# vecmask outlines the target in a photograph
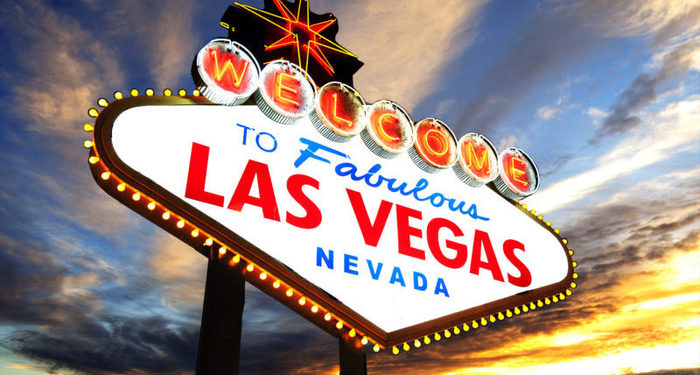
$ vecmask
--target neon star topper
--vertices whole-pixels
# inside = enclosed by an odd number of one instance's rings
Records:
[[[247,46],[259,61],[265,64],[273,60],[283,59],[293,62],[309,73],[318,86],[331,81],[338,81],[352,85],[352,75],[363,65],[353,53],[338,44],[335,39],[338,29],[337,19],[330,13],[320,15],[310,11],[308,0],[296,0],[292,3],[285,0],[265,0],[263,10],[236,2],[229,7],[223,16],[220,24],[229,30],[229,39],[235,40]]]

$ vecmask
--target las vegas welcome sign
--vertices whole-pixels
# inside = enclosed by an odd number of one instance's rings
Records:
[[[87,142],[90,166],[96,181],[108,193],[207,256],[244,267],[245,279],[330,333],[355,337],[377,350],[389,348],[398,353],[566,299],[576,285],[572,253],[556,229],[518,201],[535,191],[540,180],[534,162],[521,150],[511,147],[499,153],[485,136],[470,133],[458,138],[443,121],[431,118],[414,121],[398,104],[384,99],[368,105],[352,86],[332,81],[320,87],[298,65],[280,59],[261,67],[241,43],[217,38],[201,49],[195,61],[195,80],[199,87],[190,97],[181,89],[177,96],[168,89],[159,97],[150,89],[143,95],[134,89],[130,98],[116,92],[113,104],[100,98],[101,112],[91,108],[93,140]]]

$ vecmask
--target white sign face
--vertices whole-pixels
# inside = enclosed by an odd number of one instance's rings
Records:
[[[372,153],[358,135],[346,142],[332,142],[318,133],[307,116],[291,126],[270,121],[256,106],[180,105],[131,107],[117,116],[112,129],[112,146],[123,163],[243,238],[384,331],[389,333],[564,281],[571,270],[565,247],[551,231],[487,186],[469,187],[450,168],[429,174],[417,167],[407,152],[388,160]]]

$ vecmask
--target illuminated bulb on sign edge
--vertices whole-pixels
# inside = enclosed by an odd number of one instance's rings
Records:
[[[114,94],[114,98],[118,100],[121,100],[123,98],[123,94],[119,91],[116,91]]]
[[[147,207],[148,209],[152,211],[153,210],[157,207],[156,206],[155,202],[150,202]]]
[[[205,242],[205,245],[208,246],[212,246],[213,244],[213,240],[212,238],[208,238]]]
[[[121,192],[125,191],[126,185],[125,183],[121,183],[117,186],[117,190]]]
[[[164,220],[168,220],[170,217],[170,213],[166,211],[162,215],[162,219]]]
[[[226,254],[226,250],[227,251],[225,247],[220,247],[218,251],[220,255],[222,255]]]
[[[362,346],[363,345],[365,345],[370,341],[366,338],[368,337],[363,337],[361,341]]]
[[[287,297],[292,297],[293,295],[293,291],[291,288],[287,290],[285,294],[286,294]]]
[[[132,195],[132,199],[135,201],[139,201],[141,196],[139,196],[141,195],[137,192]]]
[[[340,321],[339,320],[336,324],[336,328],[338,329],[342,329],[343,327],[343,323]]]
[[[111,173],[107,171],[108,172],[103,172],[101,175],[101,179],[104,180],[108,180],[111,174]]]
[[[92,141],[88,140],[86,140],[85,142],[84,140],[83,146],[87,149],[91,148],[93,144]]]
[[[177,227],[181,229],[184,227],[185,223],[183,220],[179,220],[177,223]]]
[[[267,274],[263,272],[263,273],[260,274],[259,277],[261,280],[265,280],[267,278]]]
[[[318,312],[318,307],[317,305],[313,305],[311,309],[312,313],[314,313]]]
[[[331,320],[331,315],[330,313],[326,313],[324,316],[324,320],[329,321]]]
[[[276,289],[280,287],[281,283],[279,280],[275,280],[277,281],[273,282],[273,288],[275,288]]]
[[[373,347],[373,351],[375,352],[379,352],[380,350],[380,348],[378,344],[375,344]]]
[[[251,263],[249,263],[246,268],[247,271],[249,272],[253,272],[254,270],[254,265]]]

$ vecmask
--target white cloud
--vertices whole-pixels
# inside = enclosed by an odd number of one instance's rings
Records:
[[[560,107],[556,107],[544,106],[540,108],[539,108],[536,113],[539,118],[545,120],[549,120],[554,118],[563,112],[563,109]]]
[[[340,30],[337,39],[339,43],[357,55],[365,64],[355,76],[355,86],[368,102],[380,99],[391,99],[410,111],[424,97],[430,94],[436,87],[442,69],[471,43],[476,33],[475,29],[484,1],[416,1],[408,2],[396,0],[379,2],[364,0],[339,3],[335,12],[338,17]]]
[[[700,140],[700,129],[697,125],[700,121],[700,94],[683,100],[669,104],[660,112],[650,116],[648,120],[649,126],[639,133],[620,142],[614,149],[598,158],[596,167],[592,169],[555,183],[528,199],[528,205],[540,211],[549,213],[567,206],[591,195],[618,179],[683,152],[697,150],[697,145]]]

